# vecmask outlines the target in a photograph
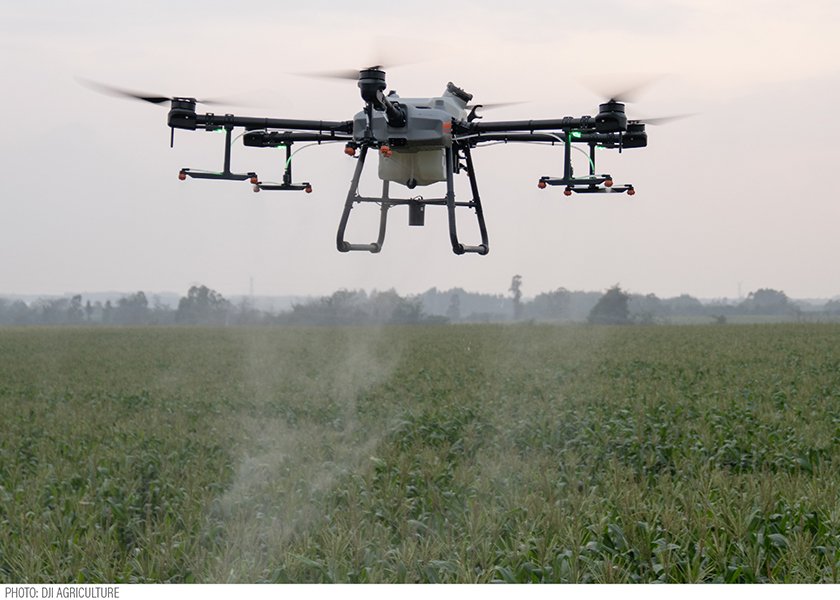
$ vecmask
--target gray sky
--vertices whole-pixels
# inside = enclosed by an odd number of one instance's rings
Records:
[[[514,273],[522,274],[526,296],[557,288],[600,290],[616,283],[633,292],[729,298],[763,286],[782,289],[795,298],[839,295],[840,199],[832,184],[839,157],[840,123],[834,109],[840,88],[840,4],[834,1],[658,0],[385,3],[229,1],[123,3],[86,0],[8,1],[0,5],[0,67],[4,76],[1,110],[6,119],[0,166],[0,294],[112,290],[182,291],[200,282],[227,294],[245,293],[253,276],[256,294],[323,294],[339,288],[396,289],[402,294],[455,286],[477,291],[505,292]],[[177,181],[179,168],[216,169],[222,165],[223,135],[177,131],[175,150],[169,150],[165,108],[97,95],[75,82],[77,76],[159,94],[240,97],[261,107],[230,109],[240,115],[347,120],[362,107],[355,83],[299,78],[288,73],[365,66],[375,56],[369,33],[407,39],[404,44],[389,42],[396,58],[428,56],[428,60],[388,71],[389,86],[404,96],[437,96],[450,79],[483,101],[532,100],[488,115],[492,119],[563,117],[597,113],[598,96],[580,82],[611,89],[629,78],[665,74],[628,107],[630,117],[698,113],[696,117],[649,129],[649,148],[599,156],[599,169],[637,187],[636,196],[564,196],[560,188],[537,190],[538,177],[563,173],[560,149],[509,144],[479,149],[474,157],[490,235],[491,253],[485,257],[452,255],[443,209],[429,209],[425,228],[408,228],[405,208],[393,210],[382,254],[336,252],[335,233],[354,164],[337,145],[305,149],[296,156],[295,176],[313,182],[314,194],[251,192],[247,183]],[[233,170],[258,172],[266,180],[281,177],[281,151],[234,148]],[[350,237],[365,242],[374,238],[378,212],[371,206],[353,210]],[[460,219],[464,241],[478,240],[473,218],[465,211]]]

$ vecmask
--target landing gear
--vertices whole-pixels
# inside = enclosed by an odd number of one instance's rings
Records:
[[[595,174],[595,150],[598,145],[594,142],[589,142],[589,175],[584,177],[574,177],[571,162],[571,144],[572,136],[567,134],[565,141],[564,176],[559,178],[547,176],[541,177],[537,184],[539,189],[544,189],[548,186],[565,186],[564,195],[570,196],[574,193],[621,193],[625,192],[629,195],[635,195],[635,190],[631,184],[615,185],[612,176],[608,174]]]
[[[468,145],[460,148],[466,163],[465,170],[469,178],[472,195],[472,201],[455,201],[454,178],[456,167],[460,168],[457,157],[460,149],[455,145],[444,149],[446,181],[446,195],[442,198],[425,198],[418,196],[408,199],[390,198],[390,181],[383,180],[381,197],[362,197],[359,192],[359,184],[370,144],[362,143],[360,147],[360,152],[337,232],[337,248],[340,252],[363,251],[378,253],[382,248],[385,236],[388,212],[392,207],[402,205],[409,206],[409,226],[423,226],[425,221],[425,211],[428,206],[447,206],[450,240],[454,254],[474,253],[485,256],[489,251],[488,237],[470,151]],[[350,243],[344,238],[351,211],[355,204],[374,203],[380,205],[379,231],[376,241],[368,243]],[[460,207],[472,208],[475,212],[481,241],[479,245],[465,245],[459,240],[456,223],[456,210]],[[383,145],[380,150],[383,156],[389,156],[393,150],[382,151]],[[347,151],[348,155],[352,156],[356,153],[353,147],[353,154]]]

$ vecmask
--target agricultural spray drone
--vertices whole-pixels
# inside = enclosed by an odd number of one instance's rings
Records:
[[[424,226],[426,207],[441,206],[447,209],[450,243],[455,254],[475,253],[486,256],[490,249],[471,150],[486,144],[515,142],[557,145],[565,148],[563,176],[541,176],[537,187],[560,186],[568,197],[574,193],[636,193],[632,184],[615,185],[612,175],[596,172],[596,148],[624,150],[647,146],[646,124],[657,124],[668,119],[627,120],[623,96],[615,95],[600,105],[597,115],[535,120],[485,121],[478,114],[482,104],[470,104],[473,96],[450,82],[440,96],[425,98],[400,98],[394,90],[386,94],[385,70],[379,65],[356,71],[335,73],[328,76],[357,80],[365,108],[348,121],[328,121],[254,117],[197,112],[197,103],[213,103],[190,97],[151,96],[97,85],[102,90],[157,104],[170,103],[168,121],[174,143],[174,129],[226,132],[223,170],[219,173],[182,168],[178,178],[249,181],[255,191],[313,191],[310,182],[294,182],[292,171],[293,144],[343,142],[345,153],[357,161],[338,227],[337,247],[340,252],[359,251],[378,253],[384,244],[388,213],[395,206],[408,206],[409,226]],[[233,131],[241,127],[244,146],[285,149],[286,158],[282,182],[264,183],[255,172],[233,173],[230,167]],[[344,238],[352,207],[365,202],[381,206],[377,240],[370,243],[351,243]],[[382,182],[380,197],[362,196],[358,190],[361,177],[371,150],[379,155],[378,175]],[[459,239],[455,211],[466,208],[475,212],[481,241],[470,246]],[[418,195],[406,198],[391,197],[392,183],[411,190],[443,181],[447,189],[443,197],[428,198]],[[587,175],[575,175],[571,162],[573,147],[587,154],[589,166]],[[468,177],[472,196],[470,200],[456,200],[454,178],[461,173]]]

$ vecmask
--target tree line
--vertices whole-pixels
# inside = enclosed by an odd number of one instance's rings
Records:
[[[304,325],[455,323],[535,321],[546,322],[580,322],[621,324],[666,322],[670,319],[682,317],[704,317],[719,323],[736,316],[771,316],[794,320],[801,318],[806,310],[781,291],[768,288],[758,289],[737,303],[706,303],[686,294],[671,298],[659,298],[653,294],[631,294],[617,285],[603,292],[572,291],[562,288],[538,294],[528,301],[522,297],[522,276],[513,278],[507,295],[474,293],[458,288],[443,291],[433,288],[414,296],[400,296],[395,290],[366,292],[362,290],[339,290],[330,295],[294,304],[286,311],[260,310],[248,297],[234,304],[218,292],[202,285],[191,286],[174,308],[140,291],[104,302],[87,299],[80,295],[31,301],[0,299],[0,325],[271,325],[275,324]],[[809,313],[840,320],[840,300],[830,300],[821,307],[811,307]]]
[[[290,310],[278,312],[260,310],[247,298],[235,304],[216,291],[201,285],[190,287],[186,295],[180,298],[176,308],[156,301],[151,302],[143,291],[126,295],[116,300],[97,301],[85,300],[81,294],[68,297],[39,299],[29,303],[19,300],[0,299],[0,325],[244,325],[299,324],[319,325],[440,323],[447,319],[425,314],[418,298],[403,298],[394,291],[374,292],[339,290],[330,296],[292,305]]]

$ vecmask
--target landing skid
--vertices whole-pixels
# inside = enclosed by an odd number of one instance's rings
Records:
[[[428,206],[447,206],[450,240],[454,254],[476,253],[485,256],[489,251],[488,237],[469,148],[465,145],[462,149],[466,164],[465,170],[470,180],[472,199],[467,202],[455,200],[454,179],[457,163],[456,158],[457,148],[445,148],[446,194],[443,198],[424,198],[420,196],[408,199],[390,198],[390,181],[383,181],[381,197],[362,197],[359,192],[359,184],[370,145],[361,145],[360,152],[337,232],[337,248],[340,252],[363,251],[374,253],[380,252],[384,242],[387,224],[388,211],[395,206],[409,206],[409,226],[424,226],[425,211]],[[374,203],[380,205],[380,215],[378,236],[376,242],[366,243],[350,243],[344,238],[351,211],[355,204]],[[456,211],[457,207],[467,207],[475,211],[481,239],[481,243],[477,245],[466,245],[460,242],[457,231],[456,220]]]

